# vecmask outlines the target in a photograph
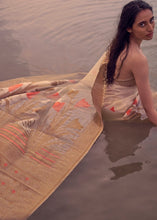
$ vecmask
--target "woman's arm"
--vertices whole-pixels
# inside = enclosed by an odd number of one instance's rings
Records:
[[[157,112],[154,107],[152,93],[150,86],[149,79],[149,70],[148,63],[146,57],[142,54],[135,56],[137,55],[135,55],[132,61],[131,70],[135,78],[136,83],[140,97],[142,103],[145,111],[149,119],[153,124],[157,125]]]

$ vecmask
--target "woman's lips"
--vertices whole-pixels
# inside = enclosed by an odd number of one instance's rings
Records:
[[[149,37],[153,37],[153,32],[150,33],[145,36]]]

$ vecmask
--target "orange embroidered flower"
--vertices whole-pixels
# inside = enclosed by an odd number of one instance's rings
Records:
[[[39,93],[39,91],[33,91],[35,92],[30,92],[26,94],[28,98],[28,99],[32,99],[31,98]]]
[[[113,112],[115,112],[115,110],[113,106],[110,110]]]
[[[85,99],[80,100],[79,102],[77,102],[75,106],[79,107],[83,107],[87,108],[91,106],[90,105]]]
[[[17,89],[23,85],[22,83],[20,84],[18,84],[11,86],[8,88],[9,92],[11,92]]]
[[[127,115],[131,115],[130,114],[132,110],[130,109],[128,109],[126,113]]]
[[[65,103],[57,102],[56,101],[52,107],[58,112],[62,109]]]
[[[133,103],[133,105],[137,105],[137,99],[135,99]]]

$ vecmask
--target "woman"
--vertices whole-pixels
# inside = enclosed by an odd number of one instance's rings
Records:
[[[149,72],[147,59],[144,55],[141,50],[141,44],[143,40],[151,40],[153,37],[153,32],[155,24],[154,19],[152,7],[147,3],[141,0],[136,0],[130,2],[124,6],[121,14],[117,32],[109,47],[107,54],[108,60],[101,65],[99,73],[93,88],[92,92],[94,95],[95,89],[100,90],[100,86],[97,85],[103,81],[105,77],[105,88],[103,100],[103,118],[106,119],[111,115],[112,118],[117,115],[121,118],[128,120],[138,118],[145,119],[147,116],[153,124],[157,125],[157,112],[154,107],[152,94],[149,83]],[[98,100],[94,100],[94,102],[98,107]]]

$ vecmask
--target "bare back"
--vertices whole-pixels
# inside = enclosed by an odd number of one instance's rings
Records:
[[[119,56],[117,60],[115,72],[115,74],[114,78],[118,80],[119,81],[125,81],[134,79],[134,75],[132,67],[133,67],[135,59],[136,59],[136,61],[142,57],[144,57],[143,53],[142,52],[139,48],[132,46],[130,46],[129,49],[128,54],[125,60],[126,50],[126,49],[123,50]],[[123,59],[124,59],[124,61],[122,67],[121,66]]]

